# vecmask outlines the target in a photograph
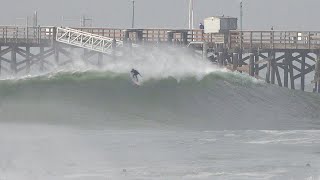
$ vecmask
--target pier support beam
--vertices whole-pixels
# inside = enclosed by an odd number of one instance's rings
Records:
[[[288,89],[289,74],[289,59],[290,55],[289,57],[289,52],[286,51],[284,55],[283,63],[284,75],[284,87],[287,87]]]
[[[270,83],[270,79],[271,69],[271,63],[272,59],[270,60],[268,60],[267,65],[266,79],[266,83]]]
[[[103,64],[103,54],[102,53],[98,53],[98,64],[97,64],[99,68],[102,68]]]
[[[167,31],[167,42],[171,44],[174,37],[174,33],[171,31]]]
[[[187,45],[188,43],[188,31],[185,31],[181,32],[182,42],[183,40],[183,45]],[[204,43],[205,43],[205,42],[204,41]]]
[[[275,52],[271,51],[270,53],[269,51],[270,63],[271,73],[270,71],[271,75],[271,84],[275,84],[276,67],[276,61],[275,63],[276,59],[275,56]]]
[[[313,81],[315,84],[314,92],[320,93],[320,53],[318,50],[317,54],[315,68],[315,72],[314,81]]]
[[[293,60],[293,56],[291,51],[288,56],[288,65],[289,69],[290,81],[291,89],[295,89],[294,75]]]
[[[305,73],[306,59],[306,55],[307,55],[305,52],[301,54],[302,58],[301,63],[301,90],[304,91],[305,89]]]
[[[130,37],[129,36],[129,31],[126,30],[124,34],[124,41],[123,39],[124,43],[127,43]]]
[[[30,48],[28,45],[26,48],[26,73],[29,74],[30,72],[31,65],[30,54]]]
[[[10,65],[11,71],[13,74],[17,74],[17,66],[16,51],[16,46],[12,46],[11,49],[11,63]]]
[[[203,60],[207,60],[208,56],[208,45],[205,41],[203,44],[202,58]]]
[[[254,59],[254,54],[252,53],[250,53],[249,66],[249,75],[254,77],[255,75],[255,69],[254,66],[255,68]]]
[[[255,74],[254,72],[255,77],[258,77],[259,75],[259,62],[258,64],[259,58],[259,53],[255,53],[255,58],[254,56],[255,60],[254,62],[255,64],[254,68],[255,70]]]
[[[238,67],[239,60],[238,57],[239,59],[239,54],[237,53],[233,53],[233,71],[236,71]]]
[[[224,53],[223,52],[219,52],[218,55],[218,63],[221,68],[224,64]]]
[[[0,76],[2,73],[2,58],[1,60],[2,56],[1,54],[0,57]],[[2,50],[2,46],[0,46],[0,53]]]
[[[59,56],[60,58],[59,50],[56,46],[55,44],[54,53],[54,59],[57,66],[60,62]]]
[[[44,56],[43,58],[44,51],[44,47],[40,47],[40,67],[39,68],[40,72],[43,72],[44,70]]]

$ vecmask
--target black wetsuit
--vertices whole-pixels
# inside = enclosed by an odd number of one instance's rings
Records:
[[[141,75],[137,70],[133,69],[132,69],[131,74],[132,72],[132,77],[136,79],[138,82],[138,75],[142,76]]]

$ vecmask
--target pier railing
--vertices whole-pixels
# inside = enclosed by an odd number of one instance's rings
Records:
[[[241,31],[243,32],[237,31],[231,31],[229,39],[229,48],[234,48],[255,49],[320,49],[320,32],[315,32],[293,31]]]
[[[122,29],[100,28],[74,28],[82,31],[107,37],[114,38],[118,40],[125,41],[125,38],[128,38],[133,40],[134,41],[139,38],[137,33],[131,33],[130,32],[129,37],[126,37],[126,31],[134,32],[134,31],[138,32],[139,30],[142,34],[142,39],[140,39],[144,42],[166,42],[170,39],[169,35],[169,31],[173,33],[172,40],[174,42],[182,42],[183,38],[183,33],[187,33],[187,41],[190,42],[199,41],[203,42],[216,43],[225,43],[225,38],[224,34],[206,34],[201,30],[197,30],[175,29],[126,29],[128,30]]]
[[[148,43],[169,42],[175,44],[184,44],[192,42],[206,42],[212,44],[223,44],[231,49],[241,48],[248,49],[320,49],[320,32],[312,31],[309,32],[303,31],[232,31],[228,34],[219,33],[213,34],[209,34],[205,33],[201,30],[175,29],[134,29],[100,28],[74,28],[81,31],[90,33],[126,42],[129,38],[134,43],[138,43],[135,41],[140,41],[139,43]],[[4,26],[0,26],[0,44],[4,45],[37,46],[50,45],[56,41],[56,27],[38,27]]]
[[[122,41],[126,41],[128,38],[134,42],[139,40],[145,43],[165,42],[169,41],[173,43],[199,42],[218,43],[225,43],[225,34],[207,34],[200,30],[176,29],[134,29],[100,28],[72,28],[77,30],[94,34]],[[55,33],[56,31],[56,27],[34,27],[12,26],[0,26],[0,43],[8,45],[8,44],[33,45],[48,44],[52,44],[56,39]],[[139,34],[134,32],[141,32]]]
[[[0,26],[0,43],[7,44],[41,44],[51,42],[54,40],[54,27],[29,27],[9,26]]]

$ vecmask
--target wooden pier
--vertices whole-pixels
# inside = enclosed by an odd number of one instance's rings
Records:
[[[267,83],[276,84],[296,90],[298,79],[301,90],[305,90],[306,84],[313,84],[313,90],[320,93],[320,32],[286,31],[230,31],[225,33],[207,34],[200,30],[178,29],[123,29],[101,28],[71,28],[82,32],[114,39],[114,41],[120,41],[126,44],[136,44],[142,46],[147,46],[151,44],[162,44],[189,47],[191,51],[196,50],[200,51],[203,58],[235,71],[245,72],[252,76],[260,79],[264,79]],[[57,37],[62,36],[56,27],[30,27],[0,26],[0,75],[4,73],[8,74],[29,73],[36,68],[39,71],[46,71],[58,66],[63,66],[73,62],[72,49],[80,47],[71,46],[57,41]],[[98,65],[103,63],[103,56],[101,52],[96,52],[92,50],[84,49],[82,59],[86,61],[90,58],[96,56]],[[313,82],[306,82],[306,76],[312,76]]]

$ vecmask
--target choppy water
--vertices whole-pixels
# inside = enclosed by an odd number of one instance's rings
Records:
[[[0,88],[0,179],[10,180],[63,179],[87,180],[114,179],[320,179],[320,97],[316,94],[294,91],[265,84],[244,75],[211,68],[206,64],[191,63],[175,71],[170,67],[174,64],[160,64],[161,69],[150,69],[151,64],[137,64],[143,75],[143,86],[135,87],[126,73],[130,69],[129,65],[121,71],[111,71],[123,66],[115,64],[102,70],[80,71],[73,72],[67,71],[17,80],[1,80]]]

